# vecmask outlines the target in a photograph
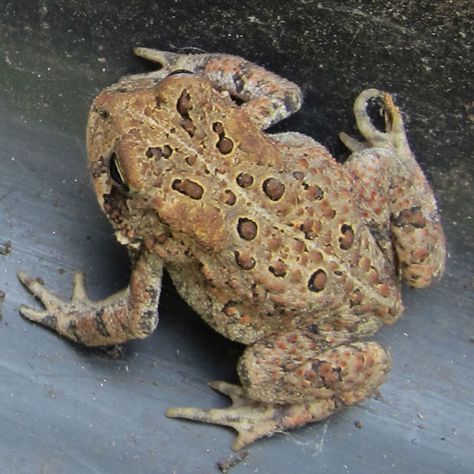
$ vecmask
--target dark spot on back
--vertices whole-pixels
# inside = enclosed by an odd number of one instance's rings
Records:
[[[350,249],[352,246],[354,242],[354,231],[351,225],[347,224],[343,224],[341,227],[341,234],[342,234],[339,238],[339,245],[341,249],[346,250]]]
[[[241,253],[237,251],[236,250],[235,255],[236,263],[242,268],[246,270],[251,270],[249,269],[255,268],[254,267],[256,263],[255,259],[250,255],[245,253]]]
[[[327,276],[326,272],[322,269],[319,269],[312,274],[308,282],[308,287],[310,291],[317,292],[323,291],[325,289],[327,282]]]
[[[224,195],[225,193],[225,204],[232,205],[234,205],[237,199],[235,194],[230,190],[225,190]]]
[[[280,199],[283,195],[285,191],[285,186],[280,180],[273,178],[267,178],[263,183],[263,190],[269,199],[276,201]]]
[[[172,184],[172,188],[180,193],[189,197],[196,200],[200,199],[202,197],[204,190],[201,185],[195,182],[188,179],[183,180],[175,179]]]
[[[253,184],[254,180],[253,176],[247,173],[243,172],[238,175],[236,179],[238,185],[244,188],[251,186]]]
[[[177,102],[177,109],[180,115],[185,116],[187,116],[189,111],[192,108],[191,103],[191,97],[187,90],[183,90]]]
[[[239,218],[237,228],[237,230],[241,238],[245,240],[252,240],[256,237],[258,228],[255,222],[247,218]]]

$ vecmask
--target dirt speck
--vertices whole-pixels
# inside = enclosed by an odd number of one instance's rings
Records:
[[[6,293],[2,290],[0,290],[0,322],[2,321],[3,317],[2,304],[5,299],[6,295]]]
[[[108,346],[102,346],[98,348],[101,354],[105,355],[107,357],[105,358],[115,359],[119,359],[123,358],[126,353],[126,350],[123,345],[117,344],[116,345]]]
[[[238,453],[234,455],[233,455],[225,461],[219,462],[216,465],[217,469],[222,473],[226,473],[230,472],[231,469],[239,464],[244,460],[246,459],[248,455],[248,451],[243,451],[245,452]]]
[[[383,401],[383,397],[382,393],[378,390],[376,390],[373,395],[373,397],[374,399],[379,401]]]
[[[0,255],[5,255],[5,256],[10,254],[12,250],[12,242],[9,240],[0,244]]]

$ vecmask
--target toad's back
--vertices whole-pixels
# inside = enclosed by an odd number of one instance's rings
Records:
[[[121,84],[120,91],[112,89],[96,101],[97,110],[106,107],[111,117],[119,117],[108,129],[102,120],[103,133],[99,134],[94,123],[94,137],[107,137],[120,159],[131,187],[144,196],[159,218],[153,226],[155,249],[163,259],[180,293],[211,325],[231,338],[244,342],[252,341],[283,323],[287,325],[326,316],[328,312],[357,305],[366,313],[369,305],[375,307],[384,319],[397,300],[398,290],[393,284],[393,269],[369,232],[353,190],[351,178],[323,147],[307,137],[297,134],[265,135],[231,99],[214,90],[206,79],[178,75],[139,89],[135,83],[129,94]],[[149,236],[151,224],[143,217],[139,204],[128,221],[137,238]],[[134,113],[141,103],[143,107],[139,123]]]
[[[244,342],[258,338],[261,334],[293,319],[295,324],[326,316],[332,311],[358,305],[365,314],[372,305],[382,318],[391,319],[394,315],[389,313],[398,300],[398,287],[394,285],[394,270],[369,231],[354,198],[349,177],[321,146],[289,146],[267,139],[265,152],[274,158],[280,155],[282,165],[278,170],[262,164],[239,159],[239,153],[235,154],[233,166],[227,166],[223,175],[196,171],[178,178],[190,187],[196,183],[204,188],[202,214],[215,210],[212,222],[197,219],[192,234],[210,234],[223,236],[213,249],[206,249],[193,238],[189,245],[195,257],[192,263],[169,260],[168,268],[179,291],[211,325],[231,338]],[[206,175],[219,179],[206,185]],[[229,137],[233,137],[231,127],[227,127]],[[183,213],[173,212],[178,218]],[[242,332],[242,324],[248,325]]]

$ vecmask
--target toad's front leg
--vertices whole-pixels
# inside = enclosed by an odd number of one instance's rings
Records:
[[[137,260],[127,288],[101,301],[92,301],[87,297],[81,272],[75,275],[73,295],[70,302],[63,301],[50,293],[38,279],[31,278],[22,272],[17,273],[22,284],[46,307],[42,312],[23,305],[19,312],[25,317],[54,330],[66,338],[88,346],[102,346],[123,343],[131,339],[144,338],[153,332],[158,322],[157,306],[161,287],[162,269],[162,262],[155,256],[145,253]]]

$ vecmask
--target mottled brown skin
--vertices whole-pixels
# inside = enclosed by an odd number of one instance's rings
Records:
[[[220,334],[247,345],[237,367],[242,387],[217,382],[212,386],[233,398],[233,406],[225,410],[169,409],[168,415],[227,425],[240,431],[233,448],[238,449],[260,437],[325,418],[340,407],[356,403],[371,395],[384,379],[391,363],[387,352],[375,342],[361,342],[385,324],[391,324],[401,315],[400,278],[417,287],[427,286],[444,271],[445,242],[433,194],[409,148],[400,113],[388,94],[373,90],[364,91],[355,101],[355,116],[364,144],[344,135],[340,136],[353,153],[344,166],[336,162],[322,145],[298,133],[268,134],[261,131],[299,109],[302,96],[298,86],[238,57],[223,55],[180,55],[139,48],[136,53],[163,64],[160,71],[126,78],[101,92],[92,105],[87,128],[87,141],[90,167],[99,204],[115,228],[117,239],[128,248],[134,265],[128,288],[104,301],[90,302],[85,293],[81,276],[77,275],[71,303],[54,298],[39,282],[20,273],[20,280],[46,305],[44,312],[21,307],[22,315],[50,327],[70,339],[90,346],[116,344],[149,335],[156,327],[162,268],[166,268],[182,297]],[[380,132],[372,125],[366,111],[367,102],[377,99],[386,117],[386,132]]]

